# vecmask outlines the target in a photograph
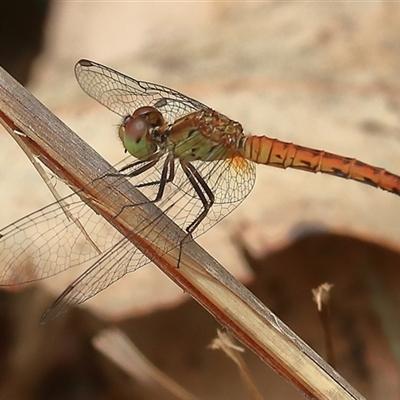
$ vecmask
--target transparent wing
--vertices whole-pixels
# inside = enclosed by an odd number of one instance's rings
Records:
[[[101,217],[85,204],[77,194],[73,194],[61,200],[66,204],[68,212],[83,226],[84,230],[79,229],[75,221],[68,218],[57,202],[51,204],[14,222],[0,230],[0,285],[11,285],[24,283],[46,278],[59,273],[71,267],[81,264],[98,256],[121,240],[122,236]]]
[[[123,237],[120,241],[107,251],[88,269],[75,280],[59,297],[42,318],[43,323],[48,322],[69,309],[84,302],[109,286],[121,278],[126,274],[135,271],[150,262],[151,255],[154,250],[149,250],[143,249],[140,251],[129,241],[129,237]],[[152,220],[143,222],[134,229],[135,235],[140,234],[144,235],[151,234],[155,228],[162,233],[166,227],[163,223],[161,219],[155,218]],[[175,246],[171,244],[162,246],[157,236],[155,242],[159,248],[161,257],[165,253],[171,251]],[[171,237],[171,231],[168,232],[169,243],[175,242],[178,243],[186,236],[178,231],[175,238]]]
[[[89,260],[93,260],[92,267],[67,288],[46,317],[51,319],[71,306],[78,304],[93,296],[126,274],[139,268],[149,262],[147,256],[134,247],[132,243],[86,205],[76,193],[62,200],[68,204],[68,211],[84,225],[87,236],[82,233],[73,221],[69,220],[56,202],[35,212],[15,222],[0,230],[0,285],[18,284],[46,278]],[[213,162],[198,162],[194,163],[199,173],[215,195],[215,204],[192,236],[197,237],[210,228],[240,204],[253,187],[255,177],[254,164],[242,159],[230,158]],[[177,165],[174,183],[167,183],[163,199],[156,205],[183,229],[187,228],[203,210],[203,206],[196,192],[179,165],[179,161],[175,160]],[[160,175],[159,166],[130,180],[135,185],[151,182],[154,184],[140,188],[151,199],[155,198],[159,185]],[[152,230],[160,223],[160,219],[153,219],[134,228],[135,233]],[[162,247],[161,243],[156,243],[162,253],[173,249]],[[159,163],[166,162],[164,158]],[[179,237],[177,242],[183,238]]]
[[[85,92],[90,96],[112,111],[123,117],[130,115],[138,108],[144,106],[152,106],[160,110],[164,116],[165,120],[170,124],[180,117],[193,112],[208,108],[207,106],[172,89],[160,85],[134,79],[103,65],[87,60],[80,60],[75,67],[75,73],[77,81]]]
[[[226,150],[222,147],[217,146],[214,150],[213,156],[220,155],[222,159],[215,161],[192,161],[191,163],[197,171],[214,196],[214,203],[206,217],[192,234],[194,238],[198,237],[208,230],[235,209],[251,191],[255,183],[256,172],[254,163],[246,160],[240,157],[226,158],[222,156]],[[170,193],[163,200],[160,205],[162,209],[168,209],[168,214],[182,229],[187,229],[190,224],[193,223],[203,210],[203,205],[197,192],[179,166],[178,166],[174,181],[169,185]]]
[[[58,203],[54,203],[19,220],[0,230],[0,285],[18,284],[48,277],[89,260],[93,260],[92,266],[72,284],[66,290],[57,301],[46,318],[50,319],[71,306],[78,304],[93,296],[127,273],[133,271],[149,262],[145,250],[142,254],[130,242],[87,206],[78,195],[74,194],[63,200],[69,203],[68,210],[85,228],[84,232],[78,228],[75,222],[68,219]],[[190,182],[181,167],[181,163],[188,164],[186,160],[174,159],[175,167],[174,181],[166,183],[163,197],[156,205],[184,230],[197,220],[205,208],[199,196],[199,190],[206,194],[205,186],[215,197],[213,206],[194,232],[193,237],[201,235],[237,207],[252,189],[255,179],[255,168],[253,163],[235,155],[227,154],[227,149],[217,144],[212,149],[209,158],[190,162],[197,172],[197,190]],[[86,60],[81,60],[76,66],[75,72],[79,83],[88,94],[113,111],[122,116],[130,114],[140,106],[151,105],[161,110],[168,121],[172,122],[181,116],[207,107],[195,100],[162,86],[135,80],[106,67]],[[135,176],[131,181],[151,200],[155,199],[160,186],[161,172],[166,162],[166,154],[155,167]],[[135,233],[152,230],[160,223],[160,219],[155,218],[134,228]],[[209,146],[204,137],[198,135],[199,144],[193,143],[194,147]],[[155,243],[161,252],[168,252],[172,248],[165,248],[161,243]],[[178,147],[186,145],[182,142],[177,144],[176,154],[181,154]]]
[[[85,301],[103,290],[126,274],[132,272],[145,265],[149,262],[150,253],[138,251],[127,238],[123,238],[120,242],[111,248],[84,273],[69,286],[57,300],[44,316],[42,322],[48,322],[64,311]],[[231,160],[218,162],[199,165],[199,171],[205,178],[216,196],[215,203],[207,216],[193,234],[195,238],[202,234],[238,206],[251,190],[254,183],[254,165],[243,160],[245,164],[239,164]],[[164,198],[157,204],[170,218],[182,228],[189,226],[201,212],[203,207],[192,186],[182,171],[178,168],[176,178],[180,185],[168,184]],[[135,228],[135,234],[153,229],[157,226],[162,233],[163,227],[158,226],[161,220],[155,219]],[[141,182],[153,182],[160,177],[153,172],[144,177],[141,174]],[[157,190],[157,185],[143,188],[150,198],[154,198]],[[155,241],[162,254],[171,251],[174,247],[163,247],[156,237]],[[228,197],[226,190],[227,185],[230,186],[232,196]],[[180,236],[174,240],[178,243],[184,236]]]
[[[87,270],[74,281],[58,298],[42,317],[42,323],[48,322],[55,318],[60,314],[92,297],[109,286],[116,281],[123,277],[128,271],[128,265],[135,261],[136,269],[148,262],[148,259],[141,253],[136,251],[132,244],[124,238],[108,251]]]

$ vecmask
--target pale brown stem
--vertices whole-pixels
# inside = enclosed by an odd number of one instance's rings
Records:
[[[148,254],[157,266],[213,315],[216,319],[277,372],[295,385],[307,396],[320,399],[360,399],[364,398],[328,365],[240,283],[193,241],[184,245],[182,250],[180,268],[175,268],[180,251],[178,242],[171,243],[172,238],[184,237],[186,233],[182,231],[165,216],[160,217],[161,223],[149,231],[144,230],[137,234],[132,234],[132,230],[142,219],[153,220],[161,211],[151,204],[128,208],[116,218],[112,217],[125,205],[134,203],[142,205],[145,199],[142,194],[127,181],[114,187],[112,178],[103,180],[97,185],[89,185],[94,179],[99,177],[99,171],[109,171],[111,166],[0,67],[0,122],[8,131],[21,132],[21,138],[34,154],[61,179],[75,189],[82,189],[82,198],[91,207],[105,218],[120,232],[129,237],[133,244]],[[166,254],[162,249],[175,246],[174,250]]]

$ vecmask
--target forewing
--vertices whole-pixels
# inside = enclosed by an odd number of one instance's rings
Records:
[[[208,108],[207,106],[174,90],[161,85],[143,81],[136,80],[110,68],[89,60],[80,60],[75,67],[75,73],[77,81],[85,92],[90,96],[112,111],[123,117],[130,115],[138,108],[144,106],[152,106],[160,110],[164,116],[165,120],[170,124],[180,117],[193,112]]]
[[[62,200],[68,204],[68,213],[72,214],[83,226],[87,235],[83,234],[74,221],[68,219],[58,203],[54,203],[11,224],[0,231],[0,285],[10,285],[33,281],[51,276],[89,260],[93,260],[94,264],[70,286],[60,297],[44,318],[45,321],[53,318],[70,307],[81,303],[104,289],[127,273],[135,270],[149,262],[147,250],[142,253],[125,237],[120,234],[81,200],[76,193]],[[254,181],[253,167],[252,163],[246,164],[249,170],[239,169],[234,159],[194,163],[199,173],[215,194],[215,203],[207,216],[197,230],[193,233],[194,238],[199,236],[234,209],[243,199],[251,189]],[[174,183],[167,184],[163,198],[157,205],[181,228],[186,229],[201,213],[203,206],[195,190],[178,164]],[[169,236],[168,247],[152,231],[163,232],[166,228],[162,219],[154,216],[150,220],[143,222],[134,228],[135,235],[153,236],[153,244],[159,248],[159,255],[170,251],[175,247],[171,243],[179,243],[185,235],[177,231],[175,240]],[[160,176],[159,167],[132,179],[132,183],[138,185],[148,182],[153,184],[141,188],[152,201],[156,197]]]
[[[97,259],[92,266],[65,291],[45,318],[52,318],[71,306],[82,302],[104,289],[127,273],[147,263],[146,250],[143,255],[125,238],[81,201],[76,194],[68,198],[69,202],[68,211],[74,215],[84,227],[88,236],[78,229],[75,222],[67,219],[63,210],[55,203],[11,224],[0,231],[0,284],[7,285],[28,282],[48,277],[92,259]],[[185,230],[196,220],[204,208],[196,190],[183,172],[179,162],[190,162],[196,169],[200,177],[199,188],[207,186],[215,197],[214,205],[192,236],[197,237],[210,228],[240,204],[253,187],[255,176],[254,164],[239,157],[228,157],[225,147],[215,146],[209,157],[197,162],[175,159],[176,167],[174,182],[167,183],[162,199],[157,204],[175,223]],[[130,114],[138,107],[150,105],[160,109],[169,123],[190,112],[208,108],[206,106],[175,91],[159,85],[137,81],[108,68],[86,60],[80,60],[75,69],[78,81],[87,93],[111,110],[123,116]],[[160,183],[160,173],[165,157],[157,167],[132,179],[133,184],[139,186],[151,200],[155,199]],[[154,219],[134,228],[135,235],[147,228],[154,229],[162,220]],[[173,247],[167,248],[155,238],[155,242],[161,253],[170,251]],[[200,142],[195,147],[201,148],[203,138],[199,135]],[[26,264],[29,260],[30,272],[26,274]],[[147,182],[148,186],[142,187]]]
[[[122,235],[118,232],[104,219],[83,202],[77,194],[72,194],[62,200],[65,210],[61,208],[57,201],[14,222],[0,230],[0,285],[12,285],[35,281],[55,275],[71,267],[79,265],[87,261],[98,257],[121,239]]]

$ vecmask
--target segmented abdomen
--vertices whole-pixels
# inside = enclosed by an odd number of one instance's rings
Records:
[[[332,153],[296,145],[263,136],[251,136],[242,142],[242,153],[244,157],[260,164],[269,165],[282,168],[290,168],[299,169],[315,173],[320,172],[358,181],[400,195],[400,177],[385,170],[385,169],[372,166],[352,158],[343,157]]]

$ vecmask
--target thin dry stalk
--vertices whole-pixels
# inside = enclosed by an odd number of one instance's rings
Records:
[[[0,67],[0,121],[8,131],[22,132],[20,136],[33,153],[56,175],[74,189],[81,189],[82,199],[150,258],[158,267],[213,315],[216,319],[277,372],[295,385],[308,397],[322,399],[363,399],[361,395],[353,388],[287,327],[250,292],[193,241],[183,247],[180,268],[176,268],[179,255],[179,243],[176,238],[182,237],[183,232],[165,216],[160,214],[160,210],[151,204],[125,208],[124,212],[115,217],[124,205],[143,203],[145,197],[127,181],[115,187],[112,179],[104,179],[95,186],[89,183],[99,176],[99,171],[110,171],[110,165],[4,71]],[[134,229],[143,220],[153,221],[157,217],[160,222],[156,227],[136,233]],[[175,248],[166,254],[163,248]]]
[[[246,363],[240,353],[245,351],[244,349],[234,344],[232,336],[225,332],[219,330],[217,331],[218,337],[214,339],[210,345],[210,348],[216,350],[218,349],[223,351],[237,366],[240,374],[247,388],[252,400],[263,400],[263,397],[259,391],[256,384],[253,379],[251,374],[247,367]]]
[[[176,398],[184,400],[197,400],[199,399],[187,391],[153,365],[139,350],[123,332],[117,328],[102,330],[93,340],[93,344],[95,348],[111,360],[129,375],[138,382],[150,393],[154,396],[156,395],[165,397],[173,395]]]
[[[334,367],[335,365],[335,358],[333,346],[333,342],[331,326],[331,309],[330,305],[331,299],[331,291],[334,285],[327,283],[325,283],[312,290],[313,297],[315,302],[316,302],[319,316],[323,330],[324,336],[326,359],[329,364]]]

